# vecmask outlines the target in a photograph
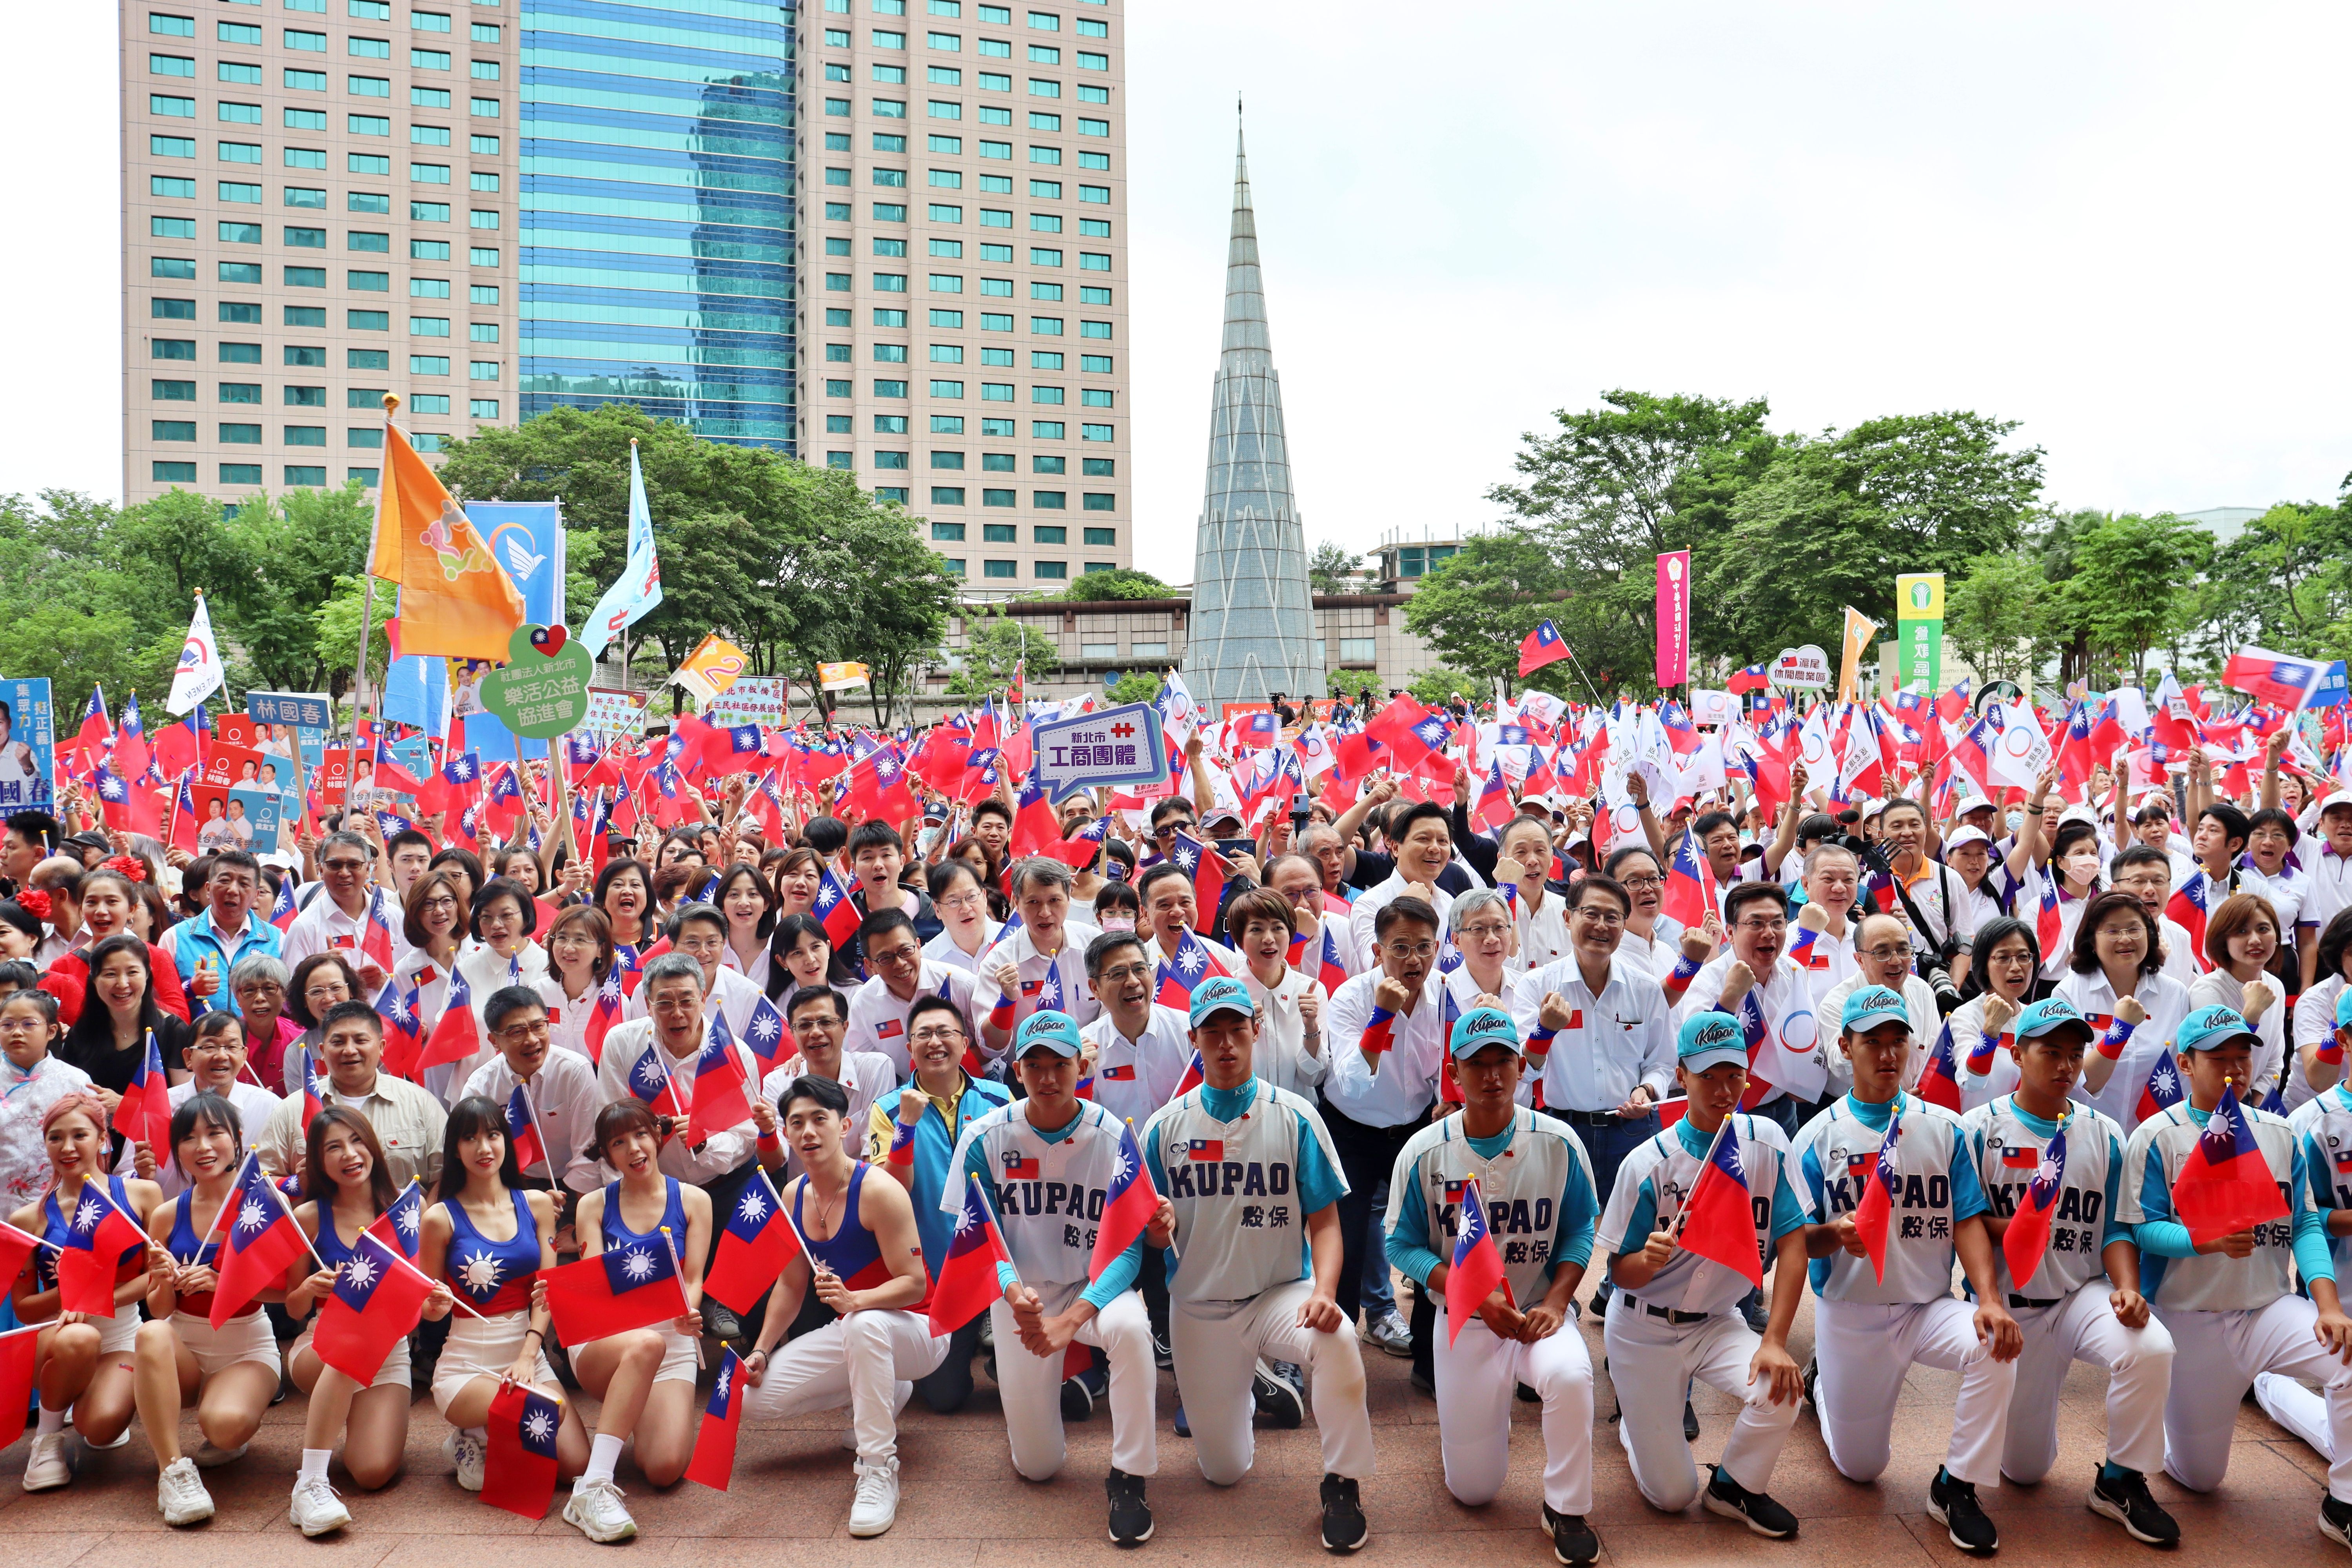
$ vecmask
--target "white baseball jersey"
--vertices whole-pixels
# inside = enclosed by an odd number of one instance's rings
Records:
[[[1826,1300],[1887,1305],[1932,1301],[1948,1298],[1955,1256],[1952,1233],[1958,1223],[1984,1212],[1987,1207],[1959,1121],[1953,1113],[1908,1094],[1898,1097],[1903,1122],[1893,1161],[1899,1185],[1891,1196],[1884,1280],[1874,1279],[1870,1260],[1842,1251],[1811,1263],[1810,1274],[1816,1294]],[[1895,1103],[1865,1105],[1850,1095],[1834,1102],[1801,1128],[1791,1144],[1791,1185],[1809,1223],[1830,1223],[1856,1208],[1866,1181],[1874,1179],[1887,1116]],[[1864,1111],[1877,1116],[1880,1126],[1864,1120]]]
[[[1308,1101],[1252,1078],[1235,1090],[1197,1087],[1158,1110],[1139,1136],[1156,1188],[1175,1207],[1179,1249],[1166,1257],[1171,1300],[1231,1301],[1251,1299],[1269,1289],[1309,1277],[1305,1216],[1336,1202],[1349,1189],[1328,1131]]]
[[[2120,1217],[2119,1188],[2123,1167],[2124,1132],[2112,1118],[2084,1107],[2066,1121],[2064,1162],[2043,1260],[2021,1290],[1999,1248],[1995,1249],[1996,1279],[2004,1296],[2014,1293],[2037,1300],[2057,1300],[2089,1281],[2105,1278],[2102,1251],[2110,1241],[2131,1238]],[[2016,1106],[2013,1095],[2003,1095],[1960,1116],[1991,1216],[2014,1218],[2057,1128]]]
[[[994,1108],[967,1126],[949,1163],[954,1178],[945,1184],[939,1204],[944,1213],[961,1213],[966,1186],[961,1173],[969,1169],[982,1172],[1014,1269],[1024,1282],[1035,1285],[1085,1282],[1107,1194],[1124,1170],[1125,1123],[1100,1105],[1081,1101],[1075,1123],[1050,1139],[1033,1126],[1021,1101]]]
[[[2134,1226],[2142,1254],[2142,1294],[2161,1309],[2193,1311],[2259,1310],[2292,1290],[2295,1220],[2307,1208],[2302,1157],[2294,1131],[2284,1119],[2248,1106],[2242,1108],[2268,1167],[2287,1197],[2290,1213],[2286,1217],[2253,1226],[2254,1247],[2248,1258],[2237,1259],[2220,1253],[2167,1257],[2186,1250],[2187,1237],[2172,1208],[2172,1188],[2202,1131],[2203,1122],[2185,1099],[2137,1126],[2126,1145],[2121,1198],[2125,1222]]]
[[[2352,1207],[2352,1097],[2340,1083],[2298,1107],[2288,1119],[2304,1163],[2310,1206],[2322,1212]],[[2340,1278],[2347,1263],[2352,1261],[2352,1236],[2328,1238]]]
[[[1466,1183],[1476,1178],[1514,1304],[1524,1310],[1543,1299],[1557,1263],[1588,1261],[1597,1203],[1589,1159],[1571,1128],[1557,1120],[1520,1106],[1515,1109],[1507,1140],[1490,1155],[1483,1155],[1465,1133],[1460,1111],[1420,1130],[1406,1142],[1393,1166],[1386,1217],[1388,1237],[1427,1250],[1450,1262]]]
[[[1671,1226],[1693,1192],[1714,1140],[1679,1121],[1644,1142],[1622,1162],[1595,1238],[1595,1248],[1604,1258],[1643,1249],[1653,1231]],[[1779,1239],[1806,1223],[1784,1175],[1790,1140],[1781,1127],[1769,1118],[1736,1113],[1723,1137],[1738,1141],[1739,1161],[1748,1183],[1759,1259],[1769,1272]],[[1678,1247],[1665,1266],[1632,1293],[1643,1301],[1676,1311],[1715,1313],[1731,1309],[1752,1289],[1744,1274]]]

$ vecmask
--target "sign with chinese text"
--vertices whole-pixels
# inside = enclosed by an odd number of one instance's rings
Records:
[[[1034,752],[1034,777],[1055,803],[1085,787],[1150,784],[1168,776],[1169,765],[1159,714],[1150,703],[1135,703],[1066,720],[1040,721],[1033,726]]]
[[[593,661],[583,647],[572,643],[563,626],[525,626],[518,628],[509,640],[508,664],[483,672],[478,686],[483,708],[516,735],[533,740],[549,740],[577,728],[586,715]]]

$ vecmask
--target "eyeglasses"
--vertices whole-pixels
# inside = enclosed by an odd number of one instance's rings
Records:
[[[369,863],[364,860],[342,858],[320,861],[321,868],[330,872],[354,874],[364,870]]]
[[[1436,944],[1433,942],[1424,940],[1415,943],[1399,942],[1381,944],[1381,950],[1391,957],[1401,960],[1415,957],[1429,957],[1436,952]]]
[[[1787,921],[1782,918],[1768,918],[1764,919],[1744,919],[1737,922],[1738,929],[1758,934],[1779,934],[1785,931]]]
[[[1508,925],[1485,921],[1463,927],[1457,931],[1457,935],[1481,941],[1505,939],[1512,929]]]
[[[326,984],[306,986],[303,994],[308,1001],[328,1001],[348,998],[350,993],[348,987],[339,983]]]
[[[519,1042],[548,1037],[551,1031],[549,1021],[542,1017],[532,1022],[504,1026],[496,1032],[500,1039]]]
[[[1589,908],[1580,908],[1574,912],[1575,919],[1580,923],[1608,930],[1621,928],[1624,922],[1623,916],[1612,910],[1601,910]]]
[[[975,890],[935,900],[936,907],[946,910],[961,911],[977,908],[984,904],[984,895]]]
[[[1149,978],[1152,972],[1150,964],[1139,963],[1129,963],[1104,970],[1099,976],[1101,980],[1114,984],[1121,984],[1134,980]]]
[[[958,1040],[965,1037],[965,1031],[958,1026],[941,1026],[917,1029],[909,1033],[910,1041],[919,1043],[934,1043]]]
[[[1864,950],[1863,956],[1883,963],[1889,963],[1908,957],[1910,950],[1907,945],[1894,945],[1884,944]]]
[[[457,900],[451,896],[423,900],[419,905],[420,912],[444,914],[454,912],[457,907]]]
[[[885,950],[868,950],[867,956],[870,962],[896,965],[918,962],[921,956],[919,945],[904,944],[895,948]]]
[[[1617,878],[1620,883],[1630,890],[1658,888],[1663,885],[1664,878],[1654,874],[1635,874]]]

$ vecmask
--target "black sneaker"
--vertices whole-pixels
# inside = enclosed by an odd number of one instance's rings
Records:
[[[1091,1367],[1064,1381],[1060,1393],[1061,1412],[1066,1421],[1084,1421],[1089,1418],[1097,1403],[1108,1392],[1107,1375],[1098,1369]]]
[[[1155,1366],[1160,1370],[1172,1370],[1172,1352],[1165,1331],[1152,1328],[1150,1334]]]
[[[1814,1408],[1818,1418],[1819,1406],[1817,1398],[1818,1360],[1809,1360],[1804,1368],[1801,1379],[1803,1403]]]
[[[2338,1501],[2327,1493],[2323,1493],[2322,1507],[2318,1521],[2318,1526],[2322,1533],[2339,1543],[2352,1548],[2352,1505]]]
[[[1700,1424],[1691,1402],[1686,1399],[1685,1407],[1683,1418],[1683,1433],[1686,1442],[1695,1442],[1700,1435]]]
[[[1109,1500],[1108,1534],[1115,1543],[1123,1546],[1138,1546],[1150,1538],[1154,1525],[1145,1496],[1146,1479],[1112,1468],[1107,1478],[1106,1487]]]
[[[1279,1428],[1293,1429],[1301,1426],[1305,1411],[1303,1393],[1296,1384],[1273,1373],[1262,1361],[1252,1381],[1252,1392],[1256,1409]]]
[[[1556,1560],[1562,1564],[1576,1565],[1588,1564],[1596,1561],[1600,1551],[1600,1539],[1582,1516],[1557,1512],[1547,1504],[1543,1506],[1540,1528],[1551,1537]]]
[[[1951,1479],[1940,1467],[1930,1485],[1927,1506],[1929,1515],[1946,1525],[1951,1543],[1966,1551],[1990,1552],[1998,1549],[1998,1531],[1978,1500],[1974,1485]]]
[[[2143,1474],[2126,1469],[2121,1480],[2109,1481],[2103,1467],[2095,1471],[2094,1486],[2085,1501],[2092,1511],[2120,1523],[2134,1539],[2147,1544],[2168,1545],[2179,1542],[2180,1531],[2176,1521],[2153,1500]]]
[[[1714,1476],[1701,1500],[1706,1511],[1744,1522],[1752,1532],[1772,1539],[1785,1539],[1797,1533],[1800,1522],[1792,1513],[1765,1493],[1748,1491],[1729,1478],[1719,1466],[1710,1466]]]
[[[1322,1509],[1321,1542],[1327,1549],[1336,1552],[1350,1552],[1360,1549],[1368,1538],[1368,1527],[1360,1507],[1358,1481],[1327,1472],[1321,1479],[1320,1495]]]

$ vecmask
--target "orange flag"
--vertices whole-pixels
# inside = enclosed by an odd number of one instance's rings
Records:
[[[388,415],[394,400],[388,396],[384,458],[371,570],[377,578],[401,584],[401,651],[406,655],[432,655],[506,660],[512,634],[522,623],[525,610],[519,590],[497,565],[473,525]]]

